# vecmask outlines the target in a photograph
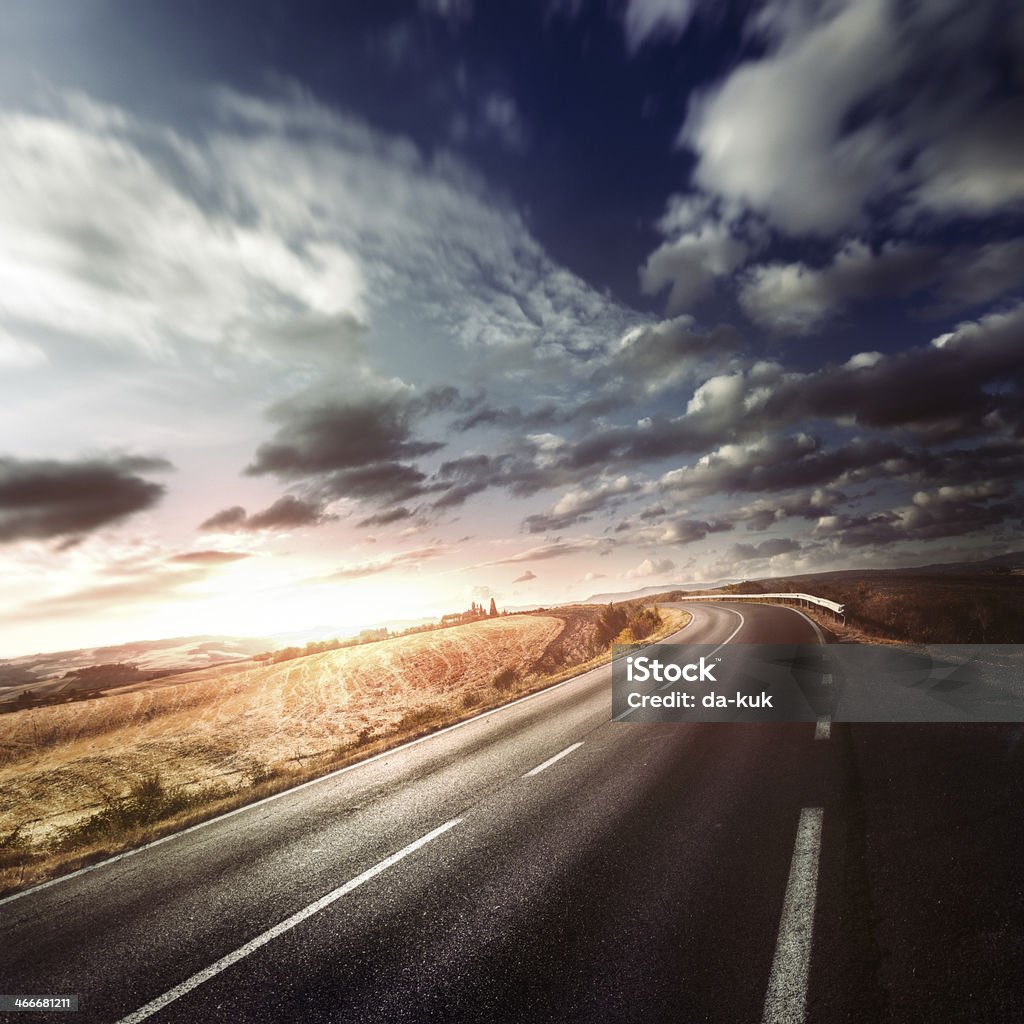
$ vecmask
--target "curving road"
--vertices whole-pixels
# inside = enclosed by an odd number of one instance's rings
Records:
[[[481,1021],[564,1022],[1024,1021],[1024,892],[1019,871],[1024,845],[1024,747],[1019,726],[660,725],[610,721],[610,669],[603,668],[500,710],[43,888],[0,902],[0,993],[78,993],[81,1022]],[[787,607],[692,604],[693,621],[676,639],[689,642],[814,643],[818,630],[809,620]]]

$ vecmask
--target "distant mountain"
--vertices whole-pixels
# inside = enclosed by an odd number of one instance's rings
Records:
[[[0,661],[0,693],[13,688],[31,686],[44,680],[51,680],[93,665],[134,664],[145,673],[167,673],[198,669],[249,658],[257,654],[316,641],[355,636],[363,629],[388,628],[395,631],[436,621],[436,618],[384,622],[356,628],[320,625],[306,629],[253,637],[202,635],[130,642],[122,644],[34,654]]]
[[[123,644],[36,654],[0,661],[0,690],[62,676],[93,665],[127,663],[135,664],[144,672],[162,672],[201,668],[247,658],[276,645],[267,637],[247,638],[199,635],[193,636],[131,642]]]
[[[703,583],[685,583],[666,585],[649,586],[626,592],[611,592],[595,594],[582,601],[572,603],[599,604],[612,603],[639,599],[659,594],[667,593],[677,590],[690,591],[708,589],[723,586],[737,581],[733,579],[723,579],[718,581]]]
[[[979,561],[969,562],[941,563],[918,567],[913,571],[935,573],[952,573],[1002,571],[1008,571],[1024,569],[1024,552],[1020,551],[1001,555]]]

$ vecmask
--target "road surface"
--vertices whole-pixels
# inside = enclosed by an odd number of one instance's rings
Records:
[[[610,669],[604,667],[524,701],[67,879],[0,903],[0,993],[78,993],[78,1022],[571,1022],[1024,1022],[1024,745],[1020,726],[861,726],[832,723],[663,725],[610,721]],[[795,610],[772,606],[692,604],[693,619],[679,641],[814,643],[818,629]]]

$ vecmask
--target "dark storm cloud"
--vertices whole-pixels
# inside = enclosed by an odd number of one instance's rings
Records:
[[[878,428],[904,428],[935,435],[958,436],[997,429],[1000,421],[1019,429],[1021,425],[1022,391],[1024,384],[1024,305],[1007,312],[991,314],[978,321],[960,325],[955,331],[929,345],[915,347],[890,356],[871,357],[813,373],[785,375],[761,407],[761,415],[773,422],[806,418],[838,419],[851,416],[858,424]]]
[[[695,493],[713,494],[716,490],[779,490],[827,483],[903,456],[904,448],[894,438],[857,439],[829,453],[813,438],[776,437],[771,432],[793,424],[819,421],[884,430],[900,430],[933,441],[1009,430],[1024,434],[1024,305],[965,324],[934,342],[891,355],[869,353],[809,373],[788,372],[778,364],[761,361],[742,372],[712,377],[698,388],[681,417],[653,416],[635,425],[602,428],[549,454],[543,461],[492,455],[484,465],[461,468],[483,486],[508,486],[513,493],[524,494],[581,480],[598,468],[605,470],[708,452],[704,465],[678,470],[678,484],[689,484]],[[758,442],[742,444],[749,437],[762,438]]]
[[[467,415],[480,404],[480,397],[466,398],[453,386],[440,386],[417,394],[403,389],[386,394],[377,392],[340,398],[309,399],[308,395],[278,404],[269,415],[280,424],[273,440],[261,446],[246,472],[251,475],[270,473],[285,479],[302,481],[305,493],[302,503],[315,510],[339,498],[387,507],[363,520],[361,525],[383,525],[403,517],[391,511],[391,506],[452,489],[452,480],[430,479],[412,460],[441,450],[444,442],[418,438],[415,424],[425,417],[452,414]],[[454,493],[445,504],[456,505],[465,499]]]
[[[415,414],[451,404],[451,392],[440,392],[431,400],[414,400],[404,393],[356,396],[346,399],[324,399],[308,403],[304,400],[293,400],[279,404],[271,410],[270,417],[280,424],[273,440],[260,446],[246,472],[251,475],[270,473],[291,479],[364,468],[375,464],[426,455],[443,447],[442,443],[417,439],[412,433]]]
[[[823,516],[832,514],[836,508],[848,500],[845,494],[826,488],[816,488],[809,492],[803,492],[766,499],[760,499],[752,504],[730,512],[729,516],[732,521],[744,524],[748,531],[763,531],[775,524],[788,519],[816,520]]]
[[[709,534],[733,531],[733,524],[724,520],[714,520],[706,521],[681,517],[667,521],[658,539],[660,543],[683,545],[703,541]]]
[[[983,495],[976,500],[972,499],[970,491],[960,492],[955,487],[933,493],[915,494],[914,504],[894,510],[886,510],[857,516],[841,515],[823,518],[814,529],[814,537],[837,541],[844,547],[878,546],[905,541],[932,541],[1009,527],[1018,533],[1024,516],[1024,503],[1019,496],[1006,500],[986,500]]]
[[[745,445],[729,445],[707,455],[694,465],[667,473],[661,480],[666,490],[689,497],[697,497],[744,492],[784,491],[795,488],[829,484],[842,479],[846,474],[869,467],[875,469],[905,454],[905,449],[893,442],[855,440],[828,451],[819,439],[806,434],[796,436],[776,435]]]
[[[79,461],[31,460],[4,457],[0,459],[0,544],[30,539],[41,540],[82,535],[121,521],[127,517],[153,507],[165,493],[165,486],[143,478],[138,474],[165,471],[172,468],[170,463],[161,458],[117,457],[84,459]]]
[[[412,465],[396,462],[382,462],[361,467],[336,472],[324,478],[315,485],[317,492],[327,499],[346,498],[369,501],[405,502],[435,490],[441,490],[443,485],[427,482],[426,474]]]
[[[532,442],[525,440],[518,444],[516,451],[499,452],[493,455],[468,455],[442,463],[437,472],[435,486],[448,488],[434,503],[435,508],[453,507],[462,503],[470,496],[490,488],[504,488],[517,497],[527,497],[546,489],[578,482],[586,475],[566,466],[556,456],[542,461],[540,449]]]
[[[248,520],[247,528],[251,530],[284,530],[307,526],[318,525],[334,517],[326,514],[318,504],[286,494],[266,509],[253,514]]]
[[[755,544],[739,543],[731,546],[728,557],[734,562],[742,562],[768,558],[800,551],[802,546],[795,540],[791,538],[771,538]]]
[[[198,529],[208,531],[231,532],[247,532],[285,530],[318,525],[336,518],[325,511],[321,503],[285,495],[267,508],[250,516],[241,506],[235,506],[222,510],[202,523]]]
[[[617,396],[599,395],[580,401],[574,401],[559,405],[547,403],[526,411],[515,405],[504,408],[483,404],[454,422],[453,427],[459,431],[468,431],[481,426],[489,426],[534,431],[575,424],[586,424],[596,418],[621,409],[621,398]]]

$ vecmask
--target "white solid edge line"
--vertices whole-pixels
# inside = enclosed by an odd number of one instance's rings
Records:
[[[549,694],[562,687],[578,681],[595,672],[610,669],[610,662],[578,674],[551,686],[523,696],[511,702],[478,714],[418,738],[387,749],[377,754],[229,811],[87,866],[0,898],[0,906],[110,865],[231,817],[260,807],[268,803],[288,796],[346,773],[360,769],[372,763],[509,709],[524,702]],[[670,635],[664,642],[681,633],[682,629]]]
[[[525,778],[537,775],[558,761],[574,751],[583,745],[583,740],[569,746],[524,774],[523,777]]]
[[[172,1002],[196,988],[276,938],[332,904],[355,889],[459,824],[463,820],[456,818],[444,823],[398,851],[256,937],[150,1002],[121,1019],[117,1024],[138,1024]]]
[[[788,606],[780,606],[785,607],[799,615],[809,623],[814,629],[820,644],[825,645],[826,643],[824,636],[818,624],[803,612],[796,608]]]
[[[812,807],[801,810],[776,947],[766,994],[762,1024],[803,1024],[805,1017],[810,959],[812,945],[823,813],[823,807]]]
[[[828,717],[824,717],[817,720],[814,736],[814,740],[825,740],[830,738],[831,728],[831,719]]]
[[[729,611],[739,617],[740,623],[730,635],[707,655],[705,657],[710,658],[732,640],[743,627],[745,623],[744,615],[734,608],[726,608],[725,610]],[[630,708],[611,719],[614,723],[622,720],[638,708]],[[664,689],[673,684],[670,681],[658,689]]]

